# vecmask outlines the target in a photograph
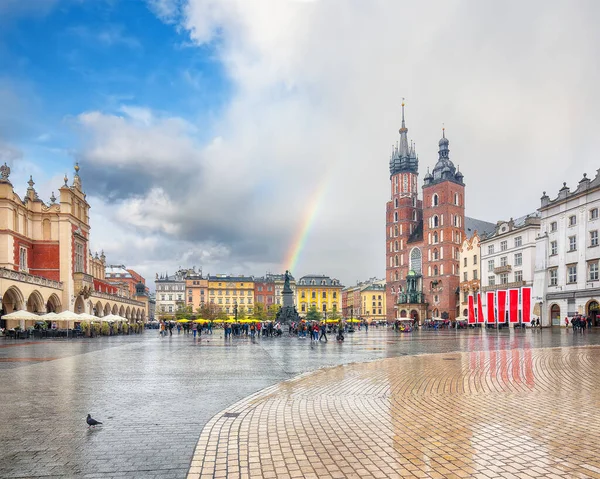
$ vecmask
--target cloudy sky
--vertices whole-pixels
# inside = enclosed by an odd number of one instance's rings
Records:
[[[43,199],[59,188],[63,175],[79,160],[83,184],[92,206],[92,249],[105,251],[110,263],[128,265],[152,280],[156,272],[174,271],[180,266],[202,267],[205,273],[263,274],[282,270],[316,204],[293,275],[324,272],[352,285],[357,280],[385,274],[385,203],[389,195],[389,151],[397,140],[402,98],[406,97],[406,121],[419,156],[421,176],[435,164],[442,123],[450,140],[451,158],[465,174],[468,215],[493,222],[534,212],[544,189],[553,197],[564,182],[574,188],[585,171],[591,177],[600,166],[595,150],[600,129],[600,29],[600,2],[593,0],[485,2],[452,0],[413,2],[393,0],[1,0],[0,5],[0,159],[12,165],[15,188],[23,195],[30,173]]]

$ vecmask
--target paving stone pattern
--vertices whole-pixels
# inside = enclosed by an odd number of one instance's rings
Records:
[[[417,356],[342,366],[303,375],[266,389],[239,402],[214,417],[203,429],[187,479],[209,478],[368,478],[545,478],[600,478],[600,457],[596,454],[600,430],[600,375],[596,372],[600,359],[600,346],[574,348],[526,349]]]
[[[207,423],[237,401],[295,376],[324,367],[417,354],[578,346],[600,343],[600,334],[571,335],[563,332],[505,331],[500,332],[462,331],[417,332],[404,335],[385,330],[371,329],[349,335],[344,343],[313,344],[308,340],[287,337],[255,340],[240,337],[226,342],[220,333],[194,341],[191,336],[176,335],[162,339],[153,331],[137,336],[66,340],[19,341],[0,338],[0,478],[45,477],[186,477],[200,434]],[[88,430],[85,420],[87,413],[104,422],[103,426]],[[348,421],[361,421],[360,402],[352,415],[342,412]],[[298,423],[297,435],[303,435],[302,423]],[[320,417],[323,423],[334,420],[325,415]],[[370,395],[368,387],[363,394],[366,402]],[[347,370],[349,378],[358,374]]]

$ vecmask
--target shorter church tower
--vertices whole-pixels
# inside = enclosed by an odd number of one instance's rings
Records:
[[[423,194],[423,264],[425,283],[422,288],[426,296],[431,317],[454,320],[456,317],[457,291],[460,282],[459,269],[460,246],[464,238],[465,204],[463,175],[456,168],[449,157],[449,142],[443,129],[443,135],[439,142],[439,158],[433,170],[424,177]]]
[[[390,174],[390,198],[386,206],[386,280],[387,284],[386,293],[387,317],[392,318],[396,316],[395,307],[397,295],[406,279],[409,269],[409,259],[407,251],[408,238],[416,231],[421,220],[421,202],[418,198],[418,158],[415,152],[414,144],[409,146],[405,121],[404,102],[402,102],[402,119],[399,143],[393,148],[389,164]]]

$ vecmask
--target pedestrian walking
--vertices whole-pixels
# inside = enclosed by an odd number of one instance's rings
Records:
[[[197,335],[198,325],[198,324],[194,322],[192,325],[192,330],[193,336],[195,339]]]
[[[321,325],[320,332],[319,340],[320,342],[322,338],[325,338],[325,342],[328,342],[327,335],[326,336],[327,331],[327,327],[326,323],[324,323]]]

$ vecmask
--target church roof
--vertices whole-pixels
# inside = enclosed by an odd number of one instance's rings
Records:
[[[392,148],[392,152],[389,164],[390,170],[390,175],[405,172],[418,173],[418,158],[415,152],[414,144],[409,145],[407,136],[408,128],[406,128],[404,116],[404,101],[402,104],[402,125],[399,131],[400,135],[400,141]]]
[[[480,238],[494,233],[497,224],[465,216],[465,233],[468,238],[472,237],[476,230]]]
[[[457,169],[449,157],[449,141],[445,135],[445,129],[443,129],[443,135],[439,142],[439,158],[431,174],[428,173],[424,179],[424,186],[428,186],[446,181],[450,181],[464,186],[463,180],[464,176]]]

